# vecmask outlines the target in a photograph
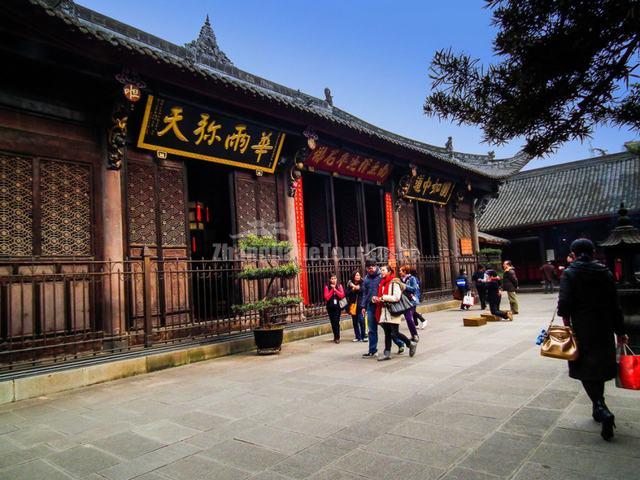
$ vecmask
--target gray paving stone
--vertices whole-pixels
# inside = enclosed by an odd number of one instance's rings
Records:
[[[177,461],[159,469],[157,472],[175,480],[240,480],[250,477],[249,473],[219,463],[198,455],[194,455]]]
[[[425,465],[398,459],[370,452],[365,452],[360,450],[356,450],[336,462],[331,467],[341,469],[353,474],[363,476],[367,478],[385,480],[383,479],[402,478],[403,480],[416,479],[434,479],[439,477],[444,470]]]
[[[73,477],[59,470],[42,460],[35,460],[30,462],[0,470],[0,480],[71,480]]]
[[[235,440],[228,440],[202,452],[198,455],[212,459],[224,464],[247,471],[256,473],[267,469],[277,463],[285,459],[286,455],[255,445]]]
[[[6,434],[9,439],[24,447],[32,447],[42,443],[45,443],[65,438],[64,435],[51,429],[44,427],[28,427]]]
[[[495,431],[499,426],[503,420],[489,417],[472,415],[470,414],[448,413],[427,409],[412,419],[413,421],[425,423],[435,428],[444,429],[452,428],[467,429],[474,432],[485,434]]]
[[[476,470],[500,476],[507,476],[517,469],[524,460],[539,444],[539,440],[535,437],[515,435],[497,432],[490,437],[484,442],[473,452],[461,462],[460,466],[473,470]]]
[[[539,408],[562,410],[566,409],[576,397],[576,393],[571,391],[567,391],[551,389],[546,389],[540,393],[532,400],[527,405],[527,406]]]
[[[391,430],[405,422],[405,418],[396,416],[388,415],[378,414],[366,418],[336,433],[335,436],[339,438],[354,441],[364,445],[372,441],[379,436]]]
[[[468,448],[478,445],[487,434],[474,432],[473,430],[449,427],[445,428],[433,428],[427,427],[424,423],[409,421],[392,429],[390,433],[400,436],[448,445],[464,448]]]
[[[604,441],[599,432],[588,432],[557,428],[544,438],[544,444],[552,444],[562,446],[570,446],[596,452],[605,452],[613,455],[626,456],[640,458],[640,438],[632,437],[618,434],[617,430],[613,440],[609,442]]]
[[[182,415],[171,418],[171,421],[185,427],[202,431],[206,431],[216,427],[231,422],[228,418],[208,414],[202,411],[195,410]]]
[[[195,447],[181,443],[167,446],[101,471],[97,472],[104,477],[113,480],[128,480],[141,475],[155,470],[170,463],[191,455],[195,454],[199,449]]]
[[[568,470],[583,475],[623,480],[635,478],[640,470],[640,460],[636,458],[624,457],[602,453],[595,455],[593,451],[568,447],[558,448],[557,445],[543,444],[535,453],[530,460],[541,465],[562,470]]]
[[[503,477],[501,477],[482,472],[477,471],[464,468],[455,468],[449,472],[440,480],[497,480]]]
[[[131,459],[150,452],[164,446],[163,443],[141,436],[129,431],[110,436],[93,442],[92,445],[114,455],[127,459]]]
[[[305,478],[317,472],[329,464],[346,455],[357,447],[357,443],[345,440],[331,438],[314,445],[295,455],[289,457],[271,468],[273,470],[289,477],[299,479]]]
[[[169,444],[181,441],[200,433],[200,431],[195,429],[182,426],[168,420],[160,420],[133,429],[134,433],[141,435],[164,444]]]
[[[460,448],[449,445],[393,435],[386,434],[377,438],[366,447],[367,451],[371,450],[384,455],[425,464],[446,470],[456,461],[466,453],[465,449]]]
[[[267,422],[267,424],[281,429],[290,430],[294,432],[321,437],[326,437],[344,428],[344,426],[339,424],[333,423],[329,421],[317,419],[299,414],[293,414],[280,419],[276,419],[272,421]]]
[[[329,468],[316,473],[309,477],[309,480],[361,480],[364,478],[362,476],[353,474],[345,471]]]
[[[264,426],[261,426],[239,433],[235,438],[241,441],[251,443],[279,452],[289,455],[292,455],[312,445],[321,441],[320,437],[315,437],[294,432],[281,430],[272,427]]]
[[[526,435],[531,435],[542,436],[551,428],[561,415],[561,411],[534,408],[522,408],[507,421],[500,429],[501,431]]]
[[[497,419],[502,420],[512,415],[516,408],[505,406],[493,405],[479,402],[459,401],[450,399],[433,405],[430,409],[447,413],[460,414],[466,414]]]
[[[555,467],[550,467],[546,465],[542,465],[537,463],[526,462],[513,478],[516,480],[597,480],[598,477],[596,477],[589,475]]]
[[[263,424],[253,420],[253,419],[248,418],[230,422],[198,434],[189,438],[184,442],[202,449],[206,449],[229,439],[247,430],[253,429],[258,425]]]
[[[272,471],[265,471],[250,477],[250,480],[290,480],[290,478],[284,476]]]
[[[87,475],[91,473],[94,473],[120,463],[120,460],[114,456],[92,447],[86,446],[79,446],[48,456],[47,461],[55,464],[74,475],[79,476]]]
[[[44,457],[55,452],[54,450],[45,445],[40,445],[32,448],[15,450],[0,455],[0,468],[4,468],[24,463],[40,458]]]

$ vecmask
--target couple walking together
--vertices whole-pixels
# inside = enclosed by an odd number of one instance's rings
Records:
[[[411,358],[415,355],[417,344],[419,338],[414,319],[416,308],[420,300],[419,284],[415,276],[411,275],[409,267],[405,265],[400,268],[400,274],[402,279],[395,277],[393,268],[388,265],[384,265],[378,268],[374,262],[368,261],[366,265],[367,269],[367,274],[362,284],[362,296],[360,304],[361,309],[360,314],[367,317],[369,333],[369,349],[362,358],[372,358],[377,356],[378,346],[378,322],[385,333],[383,356],[379,357],[380,361],[389,360],[391,356],[391,343],[394,342],[399,347],[398,354],[404,353],[404,346],[408,347]],[[408,297],[412,305],[409,309],[402,313],[392,313],[388,305],[401,301],[403,294]],[[398,330],[403,318],[405,318],[413,339],[408,338]]]

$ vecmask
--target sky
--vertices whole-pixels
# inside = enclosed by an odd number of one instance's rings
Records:
[[[463,152],[484,154],[494,149],[497,158],[510,157],[518,152],[524,143],[521,139],[502,146],[483,144],[480,128],[459,125],[423,115],[422,107],[430,88],[428,69],[434,52],[446,47],[479,58],[485,64],[497,61],[492,52],[492,41],[496,31],[491,24],[491,13],[481,0],[246,0],[241,2],[214,0],[76,0],[82,5],[176,44],[181,45],[196,38],[208,13],[220,47],[237,67],[253,74],[321,98],[326,86],[331,89],[335,106],[380,127],[401,135],[435,145],[444,146],[448,136],[452,136],[454,149]],[[639,137],[627,128],[599,127],[588,142],[568,142],[548,157],[533,160],[525,169],[535,168],[597,156],[589,149],[599,148],[611,153],[622,151],[624,142]]]

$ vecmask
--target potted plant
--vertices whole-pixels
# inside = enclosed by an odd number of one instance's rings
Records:
[[[253,331],[258,354],[278,353],[281,349],[284,327],[289,310],[293,307],[298,307],[302,301],[301,297],[291,295],[287,288],[283,288],[281,280],[293,278],[299,273],[299,268],[296,262],[285,260],[292,247],[290,242],[277,240],[269,236],[260,236],[251,234],[239,240],[238,245],[242,254],[254,258],[257,266],[245,266],[237,276],[240,280],[257,281],[259,297],[257,300],[235,305],[231,308],[236,315],[245,315],[254,312],[258,314],[259,324]],[[280,281],[275,285],[276,279]]]

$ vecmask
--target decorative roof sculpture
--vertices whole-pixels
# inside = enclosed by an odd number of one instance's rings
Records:
[[[224,52],[219,48],[216,37],[210,23],[209,15],[207,15],[204,23],[200,30],[199,35],[197,39],[185,44],[185,48],[194,52],[199,55],[202,55],[210,57],[216,62],[227,65],[233,65],[233,64]]]

